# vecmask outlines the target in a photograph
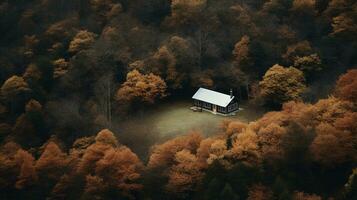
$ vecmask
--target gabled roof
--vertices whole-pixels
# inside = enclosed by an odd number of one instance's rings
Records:
[[[203,88],[199,88],[199,90],[194,94],[192,98],[196,100],[198,100],[206,102],[217,105],[222,107],[226,107],[234,98],[234,96],[230,97],[230,95],[228,95],[218,92]]]

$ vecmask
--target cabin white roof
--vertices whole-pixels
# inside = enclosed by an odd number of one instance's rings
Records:
[[[207,89],[203,88],[199,88],[197,92],[193,95],[193,99],[202,101],[224,107],[228,106],[228,105],[234,98],[234,96],[230,97],[230,95],[225,94]]]

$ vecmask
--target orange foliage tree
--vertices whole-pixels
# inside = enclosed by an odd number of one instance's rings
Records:
[[[167,185],[167,189],[176,193],[186,193],[194,190],[196,185],[203,176],[203,172],[202,172],[198,162],[197,161],[197,157],[188,150],[184,149],[184,150],[180,151],[175,154],[175,160],[176,164],[172,166],[169,172],[169,180]]]
[[[22,189],[28,186],[34,185],[37,181],[38,178],[35,170],[35,166],[34,157],[29,153],[25,151],[20,149],[16,154],[15,157],[16,162],[20,165],[20,170],[15,187],[18,189]]]
[[[116,96],[116,100],[120,103],[121,102],[140,102],[140,101],[148,103],[154,103],[158,99],[162,98],[166,96],[166,84],[160,77],[155,75],[151,73],[147,75],[143,74],[136,70],[133,70],[127,74],[126,82],[123,83],[117,92]]]
[[[83,150],[79,149],[77,144],[77,149],[74,149],[72,153],[73,158],[78,159],[78,164],[74,165],[75,167],[74,172],[81,176],[85,176],[86,184],[84,190],[83,197],[87,197],[91,195],[104,195],[111,190],[118,190],[121,196],[132,198],[133,193],[140,191],[142,189],[142,185],[138,182],[141,177],[141,172],[144,166],[136,154],[127,147],[120,145],[113,133],[107,129],[104,130],[100,131],[95,138],[95,142]]]
[[[40,157],[36,162],[36,163],[35,167],[40,179],[47,182],[49,181],[53,182],[57,182],[64,173],[66,169],[67,165],[67,155],[60,149],[56,143],[52,142],[48,143],[50,144],[47,144],[43,152]]]
[[[160,167],[171,166],[174,162],[174,157],[176,153],[182,150],[186,149],[192,152],[193,152],[197,149],[200,144],[202,137],[199,133],[193,133],[185,136],[181,136],[168,141],[160,145],[157,145],[152,148],[152,151],[149,159],[148,166],[150,168]]]
[[[252,69],[249,69],[254,63],[252,58],[250,54],[251,54],[250,49],[250,40],[249,36],[245,35],[241,38],[241,40],[235,44],[233,52],[232,52],[236,62],[238,66],[244,70],[248,71]]]
[[[340,76],[336,84],[336,87],[335,92],[336,96],[342,99],[351,101],[352,102],[357,102],[357,69],[351,69],[353,70],[349,70],[347,73]]]

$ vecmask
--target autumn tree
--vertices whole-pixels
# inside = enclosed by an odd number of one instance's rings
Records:
[[[98,143],[110,145],[114,147],[120,146],[119,145],[117,138],[114,135],[114,133],[107,129],[103,129],[97,134],[95,138],[95,142]]]
[[[91,175],[87,175],[85,178],[85,187],[82,195],[81,196],[82,199],[88,199],[92,198],[99,199],[105,199],[106,197],[107,191],[108,193],[109,187],[108,185],[105,181],[104,183],[104,179],[100,177]]]
[[[240,121],[224,121],[221,126],[225,132],[229,137],[235,134],[238,134],[244,131],[248,126],[249,125]]]
[[[166,83],[167,83],[170,88],[177,88],[182,87],[181,82],[182,76],[179,76],[179,75],[176,68],[176,59],[172,52],[165,46],[159,48],[157,52],[153,55],[152,60],[153,64],[152,62],[151,71],[155,74],[157,74],[164,78]]]
[[[304,72],[305,75],[309,78],[310,78],[318,72],[322,70],[324,66],[323,65],[320,57],[318,53],[316,53],[309,42],[305,40],[306,41],[297,42],[299,43],[288,45],[286,51],[282,56],[282,57],[287,64],[292,65],[296,68]]]
[[[30,186],[36,184],[37,178],[38,178],[35,169],[35,160],[33,156],[29,153],[23,150],[18,150],[18,151],[15,156],[15,161],[19,164],[20,168],[20,172],[18,176],[17,181],[15,185],[15,188],[20,189],[27,188],[25,187]]]
[[[333,167],[339,164],[343,164],[345,163],[352,162],[357,159],[355,155],[357,150],[353,147],[353,143],[356,142],[351,132],[344,130],[340,130],[326,123],[322,123],[316,127],[316,132],[317,136],[313,141],[310,147],[314,160],[318,162],[327,167]],[[335,149],[331,152],[331,148]]]
[[[298,69],[299,69],[304,72],[307,76],[310,76],[315,74],[323,69],[323,66],[320,57],[316,54],[312,54],[310,55],[301,57],[297,57],[295,58],[293,66]]]
[[[204,70],[206,71],[202,71],[199,73],[193,73],[190,77],[191,81],[191,86],[197,88],[197,87],[201,87],[212,88],[215,84],[213,78],[213,71],[209,70]]]
[[[82,137],[75,140],[72,146],[73,148],[72,150],[83,152],[91,145],[95,142],[95,136],[92,136],[88,137]]]
[[[62,44],[71,37],[73,37],[74,32],[74,28],[75,28],[78,22],[78,18],[76,17],[70,17],[60,21],[58,21],[48,26],[44,33],[44,38],[48,40],[50,43],[54,45],[54,44],[59,43],[56,45],[64,45]]]
[[[194,53],[191,41],[187,38],[176,36],[172,36],[169,40],[166,45],[170,50],[175,57],[176,59],[179,70],[188,71],[191,69],[188,69],[194,65]]]
[[[5,100],[9,102],[14,106],[10,107],[13,109],[15,108],[13,107],[17,105],[16,103],[18,103],[22,101],[26,101],[26,99],[29,95],[31,91],[27,82],[21,77],[15,75],[11,77],[5,81],[1,88],[1,95]]]
[[[142,186],[139,182],[141,176],[140,172],[143,170],[143,165],[140,160],[135,153],[132,152],[129,148],[125,147],[119,147],[119,148],[106,151],[102,159],[101,159],[96,163],[95,174],[103,179],[111,188],[119,190],[123,197],[130,197],[142,189]]]
[[[269,126],[261,126],[258,132],[259,137],[259,141],[262,145],[261,147],[261,151],[262,157],[268,161],[270,161],[282,159],[284,154],[283,149],[282,143],[283,141],[283,137],[287,134],[287,130],[283,127],[273,122],[274,123],[267,125]]]
[[[337,96],[338,97],[342,99],[351,101],[352,102],[357,102],[357,80],[356,75],[357,77],[357,70],[355,69],[351,69],[353,70],[349,70],[347,73],[340,76],[336,84],[336,87],[335,92]]]
[[[202,140],[202,136],[197,133],[191,133],[191,134],[170,140],[160,145],[154,146],[151,153],[148,165],[150,172],[155,172],[156,169],[160,170],[158,176],[163,177],[167,177],[168,181],[165,186],[166,189],[177,197],[188,197],[189,194],[193,192],[198,185],[204,174],[203,170],[207,168],[207,163],[206,159],[210,156],[209,151],[211,143],[209,139],[204,142]]]
[[[232,53],[234,57],[233,66],[229,69],[223,69],[222,77],[224,77],[225,73],[229,72],[232,77],[233,73],[236,80],[234,81],[235,85],[230,86],[233,88],[239,88],[243,85],[245,85],[248,98],[250,97],[248,86],[253,80],[260,76],[262,70],[258,69],[260,64],[258,60],[254,58],[259,54],[259,48],[254,49],[253,42],[248,35],[244,35],[235,45]],[[226,78],[231,78],[230,76]],[[258,58],[261,59],[263,58]]]
[[[54,61],[53,62],[54,70],[53,74],[53,78],[55,79],[59,78],[63,76],[68,72],[69,68],[69,61],[68,63],[65,59],[61,58],[62,59],[58,59]]]
[[[25,194],[27,194],[22,192],[33,189],[38,183],[38,178],[37,174],[35,170],[35,159],[31,153],[22,149],[17,144],[12,142],[9,142],[0,147],[0,158],[1,162],[0,167],[1,181],[0,188],[5,191],[9,189],[9,186],[15,189],[19,192]]]
[[[199,163],[201,168],[207,168],[209,160],[208,160],[211,156],[211,147],[212,145],[216,140],[212,138],[206,138],[201,141],[199,146],[197,150],[196,157],[197,155],[197,162]],[[220,148],[223,149],[225,148]]]
[[[149,58],[146,62],[145,71],[151,72],[163,78],[167,84],[169,88],[175,89],[182,88],[187,81],[188,77],[196,69],[194,61],[194,53],[192,45],[189,40],[178,36],[173,36],[156,51],[153,56]]]
[[[13,127],[12,126],[12,131],[14,138],[15,141],[24,146],[31,146],[40,144],[43,139],[46,139],[46,135],[45,135],[43,130],[44,126],[44,121],[42,109],[42,105],[37,101],[33,99],[29,100],[31,101],[28,101],[25,107],[25,113],[21,114],[16,120],[16,121]]]
[[[260,159],[260,155],[258,143],[258,139],[259,139],[256,133],[250,129],[246,129],[241,133],[236,136],[236,137],[233,141],[232,147],[227,154],[227,155],[235,160],[238,160],[249,165],[259,165],[261,161]]]
[[[265,186],[260,184],[256,184],[249,188],[249,191],[247,200],[269,200],[273,198],[273,194],[270,188],[269,188]]]
[[[196,0],[192,1],[182,0],[175,0],[171,2],[171,10],[172,12],[170,18],[169,17],[170,23],[181,26],[193,25],[197,25],[199,24],[198,20],[200,20],[200,15],[202,15],[202,12],[206,5],[206,0]]]
[[[305,81],[303,74],[301,71],[293,67],[285,68],[281,66],[276,64],[268,70],[264,76],[262,81],[259,83],[261,95],[269,105],[274,106],[280,106],[284,102],[292,100],[300,100],[303,92],[305,91],[306,87],[304,83]]]
[[[333,27],[333,30],[331,34],[330,32],[330,35],[336,37],[340,37],[353,38],[353,34],[354,36],[357,32],[357,27],[355,18],[352,17],[345,13],[343,13],[333,18],[331,26]]]
[[[85,140],[77,141],[76,146],[81,145],[79,146],[86,145],[85,146],[76,148],[71,154],[75,155],[76,151],[79,155],[83,154],[79,159],[78,167],[76,171],[82,176],[86,176],[86,185],[85,185],[83,197],[88,197],[91,195],[104,196],[113,190],[118,190],[121,197],[132,198],[136,193],[142,189],[142,186],[139,182],[143,168],[143,165],[137,155],[128,148],[119,144],[116,138],[112,132],[106,129],[100,131],[95,138],[95,143],[90,145],[86,144],[87,139]],[[83,143],[85,144],[78,144]]]
[[[208,158],[204,161],[206,161],[205,165],[209,165],[217,161],[228,168],[230,164],[231,163],[227,163],[223,158],[228,157],[231,155],[230,152],[227,152],[229,147],[227,144],[227,141],[223,139],[214,139],[208,148]],[[201,145],[200,143],[200,147],[198,150],[202,151],[201,146],[205,144],[203,142]],[[198,156],[203,156],[200,154],[198,154]],[[199,158],[203,159],[200,157],[199,157]]]
[[[212,56],[218,56],[210,54],[210,50],[214,49],[214,43],[211,42],[209,37],[213,30],[217,30],[219,22],[216,16],[210,12],[209,7],[209,1],[205,0],[196,0],[192,1],[184,0],[175,0],[171,2],[171,15],[164,20],[164,24],[177,30],[184,30],[194,38],[193,47],[195,51],[195,62],[196,66],[199,70],[204,69],[205,58]]]
[[[96,34],[93,33],[86,30],[82,30],[78,32],[70,43],[68,52],[76,53],[80,51],[88,49],[94,42],[95,40]]]
[[[69,155],[66,157],[67,163],[66,168],[66,172],[59,180],[52,190],[51,197],[55,199],[60,198],[83,198],[85,199],[94,197],[97,198],[106,198],[113,195],[118,198],[133,199],[142,188],[140,181],[141,177],[141,173],[144,167],[138,156],[128,148],[120,144],[112,132],[107,129],[103,129],[96,136],[82,138],[75,141]],[[78,193],[74,194],[70,191],[74,189],[78,191]],[[113,194],[111,191],[117,191]]]
[[[0,1],[0,174],[1,199],[225,199],[315,199],[329,198],[340,199],[356,199],[356,169],[351,172],[357,161],[356,70],[348,70],[356,67],[357,25],[356,0],[251,0],[247,1],[225,0],[216,1],[200,0],[31,0]],[[215,135],[204,138],[198,134],[179,136],[152,147],[147,157],[147,166],[142,163],[134,150],[145,148],[134,145],[133,151],[119,142],[114,133],[105,129],[94,135],[92,131],[111,126],[112,104],[129,112],[141,105],[153,104],[168,94],[190,93],[195,87],[208,87],[214,89],[242,89],[243,83],[258,103],[263,99],[268,105],[282,110],[267,113],[251,122],[226,121]],[[299,101],[305,88],[304,77],[311,86],[311,93],[317,88],[330,88],[334,77],[343,71],[349,71],[337,81],[333,96],[309,104]],[[267,72],[258,86],[259,78],[276,62],[288,67],[274,66]],[[308,99],[316,99],[309,93],[304,93]],[[119,118],[126,118],[125,113],[117,113]]]
[[[160,77],[155,75],[151,73],[146,75],[147,74],[141,74],[138,70],[133,70],[127,74],[126,80],[121,86],[118,90],[116,94],[116,99],[119,103],[130,102],[137,102],[154,103],[158,99],[162,98],[166,96],[166,84]]]
[[[244,70],[248,71],[252,70],[250,68],[254,63],[254,61],[252,57],[251,58],[250,46],[251,40],[250,42],[250,37],[246,35],[244,35],[240,40],[240,41],[235,44],[233,52],[232,51],[235,60],[237,64],[240,68]]]
[[[315,6],[316,0],[294,0],[292,6],[292,11],[296,12],[300,12],[301,15],[301,12],[305,12],[307,14],[315,14]]]
[[[43,152],[38,160],[36,161],[35,168],[39,176],[39,180],[48,188],[52,188],[56,182],[60,179],[63,174],[65,173],[68,162],[67,159],[67,155],[60,149],[56,143],[52,142],[51,142],[46,145],[46,146]]]
[[[23,153],[21,147],[17,144],[13,142],[8,142],[1,146],[0,157],[0,188],[3,190],[14,187],[17,182],[19,183],[19,186],[25,186],[32,183],[31,180],[33,176],[30,165],[31,165],[31,156],[27,156],[30,154]],[[24,166],[24,170],[30,169],[29,173],[24,172],[23,176],[19,177],[24,158],[26,162]],[[15,156],[18,151],[22,151],[18,154],[17,158],[19,159],[15,160]]]
[[[203,176],[203,173],[201,172],[197,162],[197,157],[191,153],[187,150],[183,150],[178,152],[175,154],[175,160],[177,164],[171,167],[169,174],[169,181],[167,187],[168,191],[172,191],[175,193],[189,193],[189,192],[194,190],[195,187],[194,187]]]
[[[293,63],[296,58],[299,57],[307,56],[313,53],[313,50],[309,42],[305,40],[288,46],[285,53],[282,56],[283,58],[288,64]]]
[[[109,150],[118,146],[118,142],[116,138],[113,133],[109,130],[108,129],[104,129],[99,132],[95,138],[95,143],[94,143],[89,146],[82,152],[83,151],[77,152],[81,149],[77,149],[72,153],[79,153],[83,154],[78,165],[77,171],[83,174],[87,174],[91,173],[95,171],[96,162],[98,162],[105,154],[105,152]]]
[[[42,77],[42,73],[41,72],[37,66],[38,65],[32,64],[30,64],[27,68],[24,74],[23,75],[24,80],[26,80],[26,82],[30,83],[34,83],[38,82],[41,78]]]
[[[202,140],[202,137],[196,133],[176,138],[154,147],[149,160],[148,166],[150,171],[152,172],[156,169],[162,170],[158,175],[169,178],[165,188],[177,197],[182,198],[186,197],[187,198],[194,192],[196,187],[200,184],[206,169],[215,161],[221,162],[227,151],[226,142],[224,139],[217,139],[209,138]]]

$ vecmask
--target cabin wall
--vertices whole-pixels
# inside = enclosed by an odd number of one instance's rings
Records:
[[[194,106],[201,107],[202,104],[201,101],[197,100],[194,100]]]
[[[239,109],[238,103],[236,102],[234,102],[230,104],[227,106],[227,112],[229,113],[235,111]]]
[[[211,103],[203,102],[202,103],[202,107],[206,109],[211,110],[213,109],[213,107]]]
[[[210,103],[205,102],[197,100],[194,100],[194,104],[195,106],[204,108],[208,110],[212,110],[213,109],[213,105]]]
[[[236,102],[232,101],[227,107],[223,107],[216,105],[216,112],[223,114],[227,114],[235,111],[239,109],[239,107],[238,102]],[[213,111],[213,104],[197,100],[194,100],[194,106],[200,107],[208,110]]]
[[[225,114],[227,113],[227,108],[225,107],[217,106],[217,112]]]

